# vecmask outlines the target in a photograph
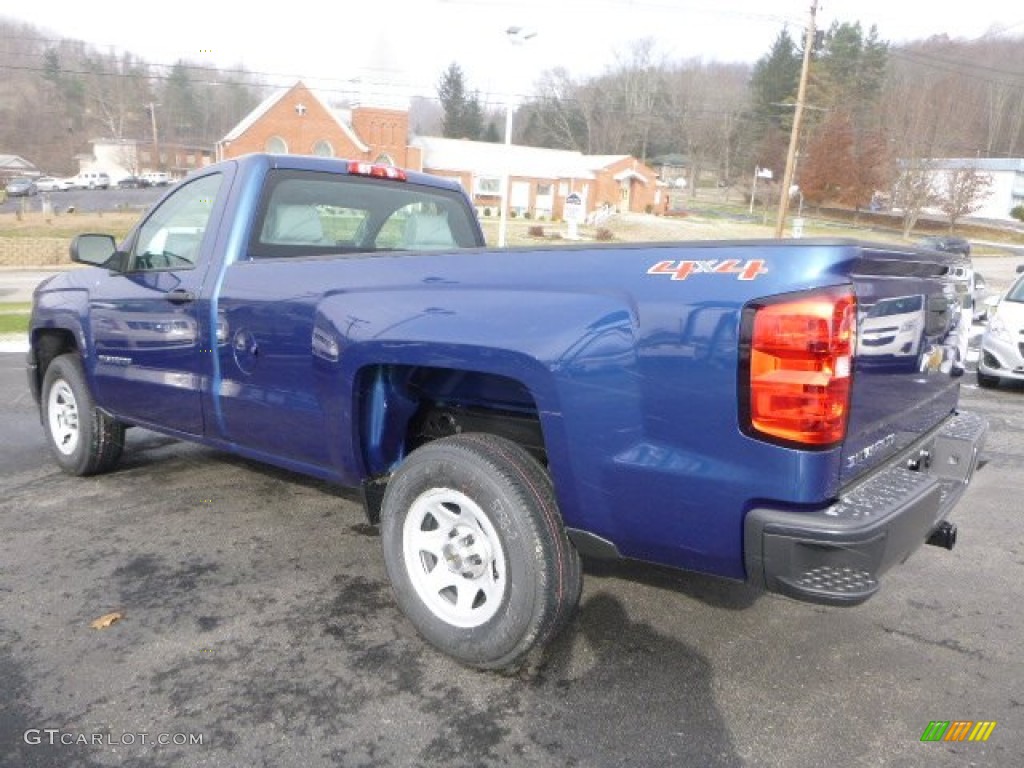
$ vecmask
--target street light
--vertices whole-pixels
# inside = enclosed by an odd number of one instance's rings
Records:
[[[506,247],[507,222],[511,180],[511,142],[513,107],[513,94],[509,93],[507,101],[504,144],[505,142],[505,166],[502,181],[502,196],[501,200],[498,239],[498,247]],[[511,44],[515,46],[521,46],[528,40],[536,36],[537,32],[523,27],[511,26],[505,32]]]

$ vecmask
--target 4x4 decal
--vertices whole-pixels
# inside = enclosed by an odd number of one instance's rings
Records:
[[[647,270],[647,274],[654,275],[666,274],[671,276],[671,280],[685,280],[693,274],[735,274],[737,279],[746,281],[753,280],[768,271],[764,260],[760,259],[749,260],[742,262],[736,259],[695,261],[689,260],[675,261],[671,260],[659,262]]]

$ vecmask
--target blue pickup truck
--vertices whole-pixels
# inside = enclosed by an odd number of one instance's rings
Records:
[[[742,241],[487,249],[471,201],[452,181],[384,166],[312,157],[253,155],[204,168],[168,191],[120,245],[107,235],[80,235],[71,245],[72,260],[89,266],[44,281],[35,292],[27,375],[55,461],[69,474],[86,475],[112,470],[122,453],[126,427],[140,426],[362,490],[368,519],[380,525],[383,556],[399,605],[427,641],[465,664],[488,669],[514,669],[567,624],[580,598],[581,556],[635,559],[747,582],[794,598],[838,606],[862,603],[878,590],[880,576],[926,542],[952,549],[957,531],[947,518],[972,477],[986,430],[985,421],[957,409],[964,316],[953,279],[958,255],[840,240]]]

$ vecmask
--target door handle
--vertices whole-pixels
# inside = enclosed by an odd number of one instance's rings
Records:
[[[185,304],[190,303],[196,300],[196,295],[190,291],[179,288],[168,292],[165,297],[171,304]]]

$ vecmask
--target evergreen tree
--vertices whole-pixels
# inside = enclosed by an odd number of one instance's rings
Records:
[[[484,130],[483,110],[476,93],[468,93],[463,71],[457,63],[452,62],[443,74],[438,84],[438,97],[443,110],[442,127],[442,136],[449,138],[464,138],[476,140],[482,137]]]
[[[785,27],[779,34],[770,52],[755,64],[751,80],[751,97],[754,119],[764,132],[771,127],[788,129],[793,109],[784,105],[793,103],[797,92],[802,64],[800,53],[788,31]]]

